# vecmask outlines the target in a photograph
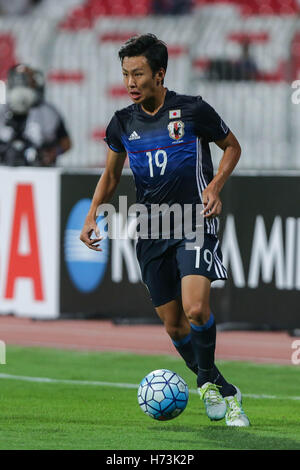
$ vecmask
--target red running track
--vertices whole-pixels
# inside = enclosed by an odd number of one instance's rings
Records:
[[[18,318],[10,316],[1,316],[0,321],[0,339],[8,345],[32,346],[79,350],[104,351],[124,351],[145,354],[165,354],[178,355],[162,325],[133,326],[129,325],[116,325],[108,321],[86,320],[68,320],[38,321],[25,318]],[[216,360],[232,360],[249,361],[260,363],[291,364],[291,358],[293,351],[292,344],[295,339],[284,332],[265,332],[228,331],[217,333]]]

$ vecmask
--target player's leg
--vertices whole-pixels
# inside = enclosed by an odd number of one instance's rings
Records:
[[[227,408],[226,403],[218,388],[213,382],[212,376],[214,367],[216,339],[216,326],[214,318],[210,308],[210,291],[211,281],[206,277],[199,275],[187,275],[182,278],[182,302],[185,313],[191,325],[191,341],[193,346],[198,367],[197,382],[198,390],[201,398],[204,402],[208,417],[212,420],[218,420],[224,418]]]
[[[198,366],[191,340],[191,335],[190,326],[183,309],[181,301],[181,279],[178,270],[178,266],[183,262],[189,273],[192,266],[189,266],[194,263],[194,254],[185,250],[184,243],[181,249],[181,256],[177,257],[178,250],[176,246],[171,247],[168,243],[162,240],[154,243],[150,240],[140,240],[137,246],[137,255],[140,266],[143,280],[148,289],[153,304],[158,314],[162,320],[173,343],[178,352],[183,358],[190,369],[197,374],[198,372]],[[223,388],[219,390],[227,392],[223,386],[228,384],[214,364],[213,371],[212,381]]]
[[[198,367],[196,361],[193,348],[190,339],[190,326],[182,307],[181,298],[181,282],[176,263],[176,252],[165,240],[159,240],[154,243],[150,240],[139,240],[137,247],[137,257],[140,265],[143,282],[147,287],[154,307],[174,345],[178,352],[192,371],[197,374]]]
[[[191,326],[191,339],[194,349],[198,368],[197,385],[200,387],[207,382],[211,382],[214,365],[215,350],[216,342],[216,326],[214,318],[210,308],[210,291],[211,281],[206,277],[198,275],[189,275],[182,278],[182,302],[184,311]]]
[[[204,339],[211,335],[212,344],[207,353],[214,351],[216,335],[216,327],[211,315],[210,302],[210,296],[211,282],[218,279],[227,279],[227,275],[226,270],[222,263],[222,253],[220,248],[219,241],[216,237],[206,234],[199,254],[196,250],[187,250],[185,241],[177,246],[177,264],[183,283],[187,288],[185,298],[185,310],[190,316],[199,317],[200,312],[200,321],[198,325],[203,331],[202,335]],[[223,396],[229,396],[233,394],[235,389],[232,385],[228,383],[214,364],[211,374],[210,380],[220,387],[220,391]],[[209,322],[204,329],[202,325],[209,321],[211,322],[211,328],[208,328]],[[196,320],[194,330],[197,330],[197,321]],[[192,280],[193,275],[195,280],[195,287]],[[206,353],[203,360],[206,361]]]
[[[137,257],[140,265],[143,282],[147,287],[153,304],[159,317],[161,318],[166,330],[179,354],[183,357],[187,365],[193,372],[197,373],[197,366],[192,346],[190,340],[190,326],[183,311],[181,301],[181,282],[176,263],[176,252],[165,240],[157,240],[155,243],[150,240],[139,240],[137,247]]]
[[[228,383],[221,374],[214,364],[214,360],[216,340],[216,324],[210,306],[210,295],[211,281],[204,276],[198,275],[187,275],[182,278],[182,299],[183,307],[191,326],[191,340],[195,353],[198,368],[197,383],[200,396],[204,402],[207,414],[211,419],[215,420],[222,419],[226,413],[225,419],[228,426],[249,426],[250,423],[242,408],[241,401],[241,394],[234,385]]]
[[[198,376],[198,367],[194,351],[191,340],[191,329],[190,324],[184,312],[181,300],[181,297],[156,308],[156,312],[164,324],[166,331],[170,337],[177,351],[185,361],[187,366]],[[232,385],[227,382],[215,364],[214,364],[211,376],[211,381],[220,387],[220,391],[223,396],[228,396],[235,392],[235,390]]]
[[[191,341],[191,328],[183,309],[181,299],[177,298],[163,305],[156,307],[156,311],[164,325],[167,333],[170,337],[176,349],[186,363],[186,364],[196,375],[198,371],[198,367]]]
[[[192,275],[183,277],[182,282],[182,287],[184,310],[188,319],[191,324],[191,336],[193,340],[197,344],[195,354],[198,355],[197,361],[200,367],[198,375],[198,387],[209,380],[222,388],[220,390],[223,396],[234,394],[235,388],[226,381],[217,367],[214,362],[216,339],[216,327],[215,320],[210,307],[210,295],[211,281],[204,276]]]

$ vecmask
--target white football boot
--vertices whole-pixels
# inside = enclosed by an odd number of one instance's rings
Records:
[[[239,389],[235,386],[237,393],[233,396],[224,397],[227,405],[227,410],[225,416],[225,421],[227,426],[246,427],[250,426],[250,422],[242,407],[242,395]]]
[[[241,405],[242,403],[242,396],[241,392],[237,386],[233,385],[236,390],[236,394],[234,395],[240,403]]]
[[[210,382],[206,382],[205,384],[198,388],[198,392],[200,396],[200,398],[204,403],[207,416],[212,420],[215,421],[223,419],[226,413],[227,407],[225,400],[220,393],[219,390],[220,387]]]

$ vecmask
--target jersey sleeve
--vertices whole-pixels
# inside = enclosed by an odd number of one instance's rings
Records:
[[[121,139],[121,129],[120,124],[118,118],[115,114],[108,125],[107,129],[106,130],[106,135],[104,139],[110,149],[117,153],[126,152],[126,151]]]
[[[199,97],[197,102],[195,116],[195,127],[197,136],[206,138],[209,142],[213,142],[224,139],[229,134],[230,130],[228,127],[213,107]]]

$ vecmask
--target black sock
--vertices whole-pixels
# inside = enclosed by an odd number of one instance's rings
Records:
[[[177,341],[173,340],[172,341],[176,349],[186,363],[187,367],[193,371],[196,375],[198,372],[198,367],[195,356],[191,341],[191,335],[190,332],[187,336]]]
[[[226,380],[222,375],[218,368],[214,365],[211,376],[211,381],[217,385],[221,386],[220,391],[221,395],[224,397],[228,396],[232,396],[236,394],[236,390],[234,386],[226,381]]]
[[[191,340],[195,355],[198,367],[197,386],[200,387],[205,383],[211,381],[212,372],[214,367],[214,359],[216,339],[216,326],[213,314],[211,312],[209,319],[206,324],[199,326],[195,325],[191,322]]]
[[[172,340],[173,344],[180,355],[184,360],[188,368],[198,376],[198,367],[193,347],[191,341],[191,333],[181,339],[176,341]],[[220,392],[223,397],[235,395],[236,391],[235,387],[232,384],[228,383],[221,373],[215,364],[212,369],[208,380],[215,384],[220,386]]]

